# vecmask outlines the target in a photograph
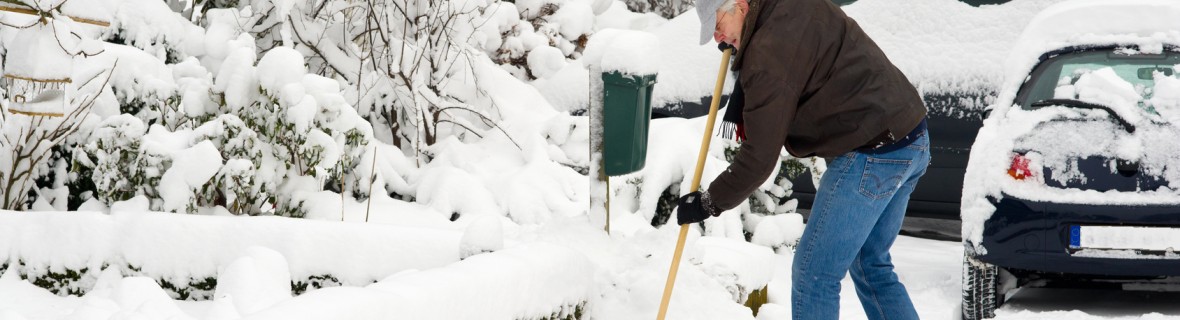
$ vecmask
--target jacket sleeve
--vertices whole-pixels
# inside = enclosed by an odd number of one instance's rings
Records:
[[[746,139],[742,144],[732,164],[711,183],[708,190],[714,206],[722,210],[732,209],[750,196],[773,172],[780,159],[781,151],[785,143],[789,127],[795,116],[805,85],[814,71],[816,43],[809,38],[814,35],[803,35],[811,32],[789,32],[785,34],[777,32],[771,34],[784,35],[780,37],[763,37],[761,42],[753,42],[747,50],[743,70],[739,76],[746,97],[743,115]],[[773,32],[780,30],[760,30]]]

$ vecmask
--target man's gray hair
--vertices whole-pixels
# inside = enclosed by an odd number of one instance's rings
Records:
[[[736,4],[735,0],[724,0],[721,5],[718,9],[719,12],[722,12],[733,13],[735,9]]]

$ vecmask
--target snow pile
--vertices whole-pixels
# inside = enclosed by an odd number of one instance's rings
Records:
[[[103,268],[113,268],[123,275],[140,275],[174,284],[173,298],[178,298],[182,294],[196,298],[213,293],[189,286],[217,276],[220,269],[228,268],[249,274],[252,268],[272,269],[278,262],[250,247],[260,246],[282,253],[290,267],[290,278],[298,282],[316,276],[331,276],[341,284],[364,285],[398,271],[441,266],[458,260],[460,233],[445,230],[360,224],[332,223],[275,217],[240,218],[146,213],[118,213],[111,215],[84,212],[27,214],[0,211],[0,261],[21,262],[10,266],[31,279],[54,273],[77,272],[79,277],[62,284],[61,289],[76,292],[88,292]],[[250,253],[254,262],[234,263],[242,253]],[[264,271],[272,276],[282,277],[283,272]],[[250,275],[251,281],[264,281]]]
[[[460,241],[460,251],[459,255],[460,259],[465,259],[478,254],[489,252],[493,252],[504,248],[503,229],[499,217],[491,216],[476,217],[467,227]]]
[[[600,67],[603,72],[617,72],[636,75],[647,75],[656,74],[659,70],[660,54],[657,48],[660,42],[659,38],[650,32],[609,29],[599,31],[590,42],[582,59],[583,63],[587,65]]]
[[[703,237],[696,242],[697,250],[703,252],[699,258],[702,270],[716,279],[725,279],[730,281],[722,282],[733,296],[730,300],[744,302],[747,296],[755,290],[759,290],[769,283],[773,274],[774,256],[767,247],[752,245],[742,240],[714,237]]]
[[[244,314],[251,314],[270,307],[279,302],[291,298],[291,276],[286,259],[276,251],[262,247],[250,247],[245,250],[244,255],[233,262],[219,272],[217,289],[214,293],[214,297],[219,300],[224,299],[231,301],[238,311]]]
[[[145,317],[165,319],[193,319],[186,315],[154,280],[146,277],[129,277],[117,282],[109,292],[109,302],[113,302],[124,310],[110,315],[115,319],[124,318],[134,319],[140,317]],[[100,294],[90,301],[95,302]]]
[[[1176,163],[1180,150],[1173,141],[1180,139],[1180,134],[1173,123],[1167,123],[1170,107],[1167,100],[1175,95],[1173,81],[1164,79],[1151,91],[1161,99],[1146,99],[1141,92],[1106,69],[1084,71],[1075,84],[1058,86],[1056,95],[1106,104],[1138,128],[1133,134],[1122,130],[1104,112],[1055,107],[1026,110],[1014,103],[1018,89],[1043,53],[1062,48],[1106,45],[1136,46],[1137,50],[1123,49],[1126,54],[1162,53],[1165,47],[1180,44],[1180,24],[1173,17],[1180,13],[1180,7],[1173,1],[1137,0],[1117,2],[1095,1],[1072,1],[1049,8],[1032,20],[1006,64],[1008,75],[990,118],[986,119],[972,149],[964,186],[962,202],[963,236],[977,243],[982,239],[983,223],[996,210],[988,201],[989,197],[998,199],[1006,194],[1029,200],[1079,203],[1141,205],[1151,204],[1168,205],[1180,203],[1176,190],[1180,190],[1180,163]],[[1031,150],[1032,166],[1064,173],[1067,178],[1081,174],[1071,174],[1071,161],[1093,155],[1139,161],[1147,174],[1165,177],[1172,185],[1154,191],[1126,192],[1047,188],[1042,180],[1018,181],[1004,174],[1011,164],[1013,151]],[[1150,115],[1137,104],[1160,101],[1163,111],[1159,116]],[[1104,120],[1086,123],[1085,129],[1079,130],[1077,124],[1059,120],[1088,118]]]
[[[545,244],[526,244],[494,253],[472,257],[446,267],[430,270],[397,274],[368,287],[394,295],[401,305],[396,310],[406,318],[423,319],[469,319],[482,318],[525,319],[552,316],[562,317],[572,315],[593,297],[595,267],[584,255],[563,247]],[[463,307],[453,307],[453,301],[464,301]]]
[[[621,232],[613,232],[611,237],[606,236],[600,229],[566,224],[551,226],[538,235],[541,240],[573,247],[589,256],[599,267],[596,283],[599,298],[592,301],[586,313],[589,317],[597,319],[650,319],[657,313],[676,242],[679,226],[670,224],[662,228],[640,230],[629,236],[620,236]],[[765,287],[775,266],[773,254],[770,250],[737,240],[714,237],[703,237],[695,226],[689,233],[668,311],[668,319],[752,319],[750,309],[741,305],[749,291]]]

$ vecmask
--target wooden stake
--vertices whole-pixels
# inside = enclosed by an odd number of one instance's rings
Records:
[[[38,11],[26,6],[22,3],[11,0],[0,0],[0,11],[4,11],[22,14],[41,16]],[[84,18],[73,16],[65,15],[76,22],[88,24],[103,27],[109,27],[111,22]]]

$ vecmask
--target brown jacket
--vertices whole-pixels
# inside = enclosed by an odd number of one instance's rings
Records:
[[[745,94],[743,115],[746,137],[733,163],[708,188],[714,206],[724,210],[736,207],[773,173],[782,147],[796,157],[834,157],[867,145],[882,137],[901,138],[917,126],[925,116],[926,110],[918,93],[908,80],[888,59],[879,47],[837,6],[826,0],[750,0],[750,9],[745,19],[741,48],[736,54],[734,65]]]

